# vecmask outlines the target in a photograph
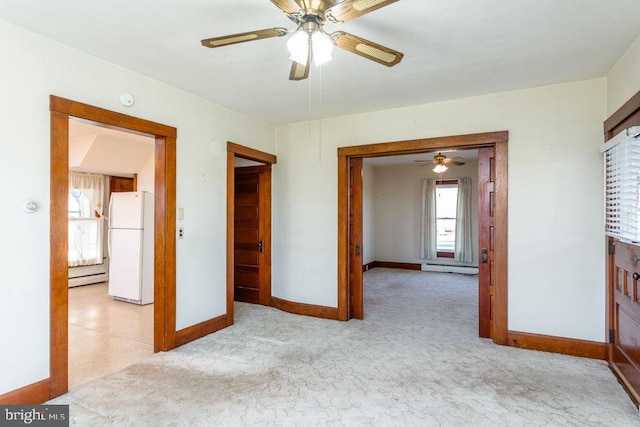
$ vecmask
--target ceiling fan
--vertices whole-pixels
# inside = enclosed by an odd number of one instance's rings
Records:
[[[333,45],[371,60],[390,67],[400,62],[404,55],[400,52],[342,31],[326,32],[323,26],[328,23],[338,24],[361,16],[396,2],[395,0],[269,0],[286,14],[298,27],[293,30],[279,27],[204,39],[201,42],[204,47],[214,48],[251,41],[275,37],[282,37],[294,33],[286,45],[291,54],[292,65],[289,80],[302,80],[308,77],[312,58],[316,65],[332,60],[330,54]]]
[[[446,157],[441,152],[434,156],[433,160],[415,160],[415,162],[422,163],[426,163],[419,166],[425,166],[431,163],[434,165],[433,171],[437,173],[443,173],[448,169],[447,165],[450,164],[458,166],[462,166],[466,163],[465,159],[461,157]]]

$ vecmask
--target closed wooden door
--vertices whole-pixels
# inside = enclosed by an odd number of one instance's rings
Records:
[[[349,318],[363,319],[363,276],[362,271],[363,267],[362,256],[362,213],[362,158],[351,158],[349,161],[349,178],[350,180],[349,191],[349,283],[350,289]]]
[[[479,201],[479,288],[479,337],[494,338],[494,327],[493,323],[494,315],[495,278],[494,259],[495,227],[495,154],[494,147],[479,148],[478,169]]]
[[[270,254],[271,204],[271,171],[270,166],[235,168],[235,175],[234,248],[234,300],[244,302],[266,305],[271,305],[271,258]]]
[[[608,265],[609,273],[609,283],[610,315],[612,319],[609,339],[610,343],[610,365],[625,385],[630,395],[637,405],[640,401],[640,298],[638,282],[640,278],[640,246],[621,242],[614,239],[609,239],[610,252]]]

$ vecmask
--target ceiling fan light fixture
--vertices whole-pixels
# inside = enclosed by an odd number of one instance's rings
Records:
[[[333,47],[333,42],[330,36],[325,34],[320,31],[314,31],[311,37],[313,54],[313,59],[316,66],[319,66],[333,59],[331,54]]]
[[[448,169],[449,168],[445,165],[440,163],[433,168],[433,172],[438,173],[443,173],[447,171]]]
[[[295,33],[287,42],[287,48],[291,55],[290,59],[306,67],[309,53],[309,44],[310,40],[309,35],[306,31],[300,30]]]

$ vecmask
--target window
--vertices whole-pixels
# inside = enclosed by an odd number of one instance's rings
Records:
[[[93,175],[70,172],[70,189],[68,197],[68,267],[99,264],[103,264],[103,232],[104,222],[102,216],[102,206],[104,190],[104,177],[100,175]]]
[[[456,222],[457,210],[458,188],[457,180],[447,181],[436,184],[436,229],[437,235],[436,239],[437,253],[438,257],[447,257],[451,258],[454,256],[456,235]]]
[[[600,148],[604,155],[606,185],[605,190],[605,230],[608,235],[633,242],[640,242],[640,184],[639,180],[640,172],[640,127],[632,127],[617,135]]]

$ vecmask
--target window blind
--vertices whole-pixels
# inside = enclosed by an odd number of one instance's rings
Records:
[[[605,231],[608,235],[632,242],[640,243],[640,127],[632,127],[617,135],[600,148],[604,155],[605,185]]]

